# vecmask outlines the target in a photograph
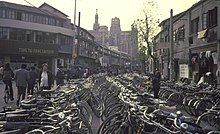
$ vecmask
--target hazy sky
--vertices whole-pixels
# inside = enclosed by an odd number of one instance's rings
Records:
[[[134,20],[137,19],[143,7],[143,3],[148,0],[77,0],[77,15],[78,17],[78,12],[81,12],[81,27],[90,30],[92,29],[95,17],[94,16],[97,8],[98,9],[99,19],[99,21],[100,25],[106,25],[110,28],[111,18],[116,17],[120,18],[122,31],[123,30],[130,30],[130,27]],[[158,12],[160,12],[162,16],[162,18],[160,21],[169,17],[169,11],[172,7],[174,14],[176,14],[185,10],[189,8],[193,4],[199,0],[154,0],[158,2],[159,6]],[[44,3],[45,2],[63,12],[69,16],[73,23],[74,9],[74,0],[26,0],[31,3],[37,7]],[[20,4],[29,5],[25,0],[4,0],[6,1]],[[76,23],[78,22],[77,20]]]

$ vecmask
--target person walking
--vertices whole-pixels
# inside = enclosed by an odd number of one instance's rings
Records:
[[[9,95],[12,102],[14,99],[13,94],[12,79],[14,78],[14,74],[11,68],[9,63],[8,63],[6,64],[5,65],[5,66],[3,70],[3,78],[2,78],[5,85],[5,90],[8,90],[9,87]]]
[[[61,69],[64,67],[60,66],[57,70],[56,79],[56,84],[58,85],[62,85],[64,82],[64,71]]]
[[[27,65],[26,67],[26,64],[22,64],[20,69],[17,70],[15,74],[15,78],[16,84],[18,90],[17,95],[17,106],[19,106],[20,101],[25,99],[26,94],[26,90],[28,83],[29,77],[29,73],[26,69]]]
[[[54,83],[53,77],[52,73],[48,70],[48,64],[44,63],[42,66],[42,69],[39,74],[39,86],[41,90],[50,90],[52,86]]]
[[[0,66],[0,80],[4,79],[3,78],[3,68],[4,70],[3,66]]]
[[[154,95],[154,98],[158,99],[160,97],[158,95],[160,87],[161,74],[160,74],[159,70],[156,69],[155,73],[153,77],[152,83]]]
[[[29,95],[33,95],[34,85],[36,82],[37,77],[38,79],[38,75],[36,71],[34,66],[32,66],[30,71],[29,74],[30,79],[28,81],[28,87],[27,94]]]

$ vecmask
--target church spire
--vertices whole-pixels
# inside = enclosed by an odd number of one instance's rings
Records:
[[[95,22],[93,26],[93,30],[95,30],[95,31],[99,29],[98,16],[98,9],[96,9],[95,20]]]

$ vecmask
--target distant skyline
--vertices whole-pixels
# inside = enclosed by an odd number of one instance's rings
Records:
[[[121,29],[124,31],[132,29],[131,28],[131,24],[132,24],[134,20],[138,19],[138,17],[141,13],[141,11],[143,8],[143,3],[148,0],[77,0],[77,11],[76,24],[78,24],[78,12],[81,12],[81,27],[82,27],[88,30],[92,30],[95,19],[96,8],[97,10],[98,8],[99,20],[99,24],[108,26],[110,29],[111,19],[112,18],[116,17],[120,18],[121,25]],[[160,12],[162,17],[160,21],[161,21],[169,17],[169,13],[170,9],[173,9],[174,13],[174,15],[179,13],[187,9],[193,5],[194,3],[200,1],[198,0],[154,0],[158,3],[159,7],[158,12]],[[74,12],[74,1],[76,0],[26,0],[35,6],[38,7],[45,2],[50,5],[54,7],[64,13],[68,15],[72,22],[73,24]],[[26,5],[31,6],[31,5],[26,2],[25,1],[25,0],[3,0],[9,2]]]

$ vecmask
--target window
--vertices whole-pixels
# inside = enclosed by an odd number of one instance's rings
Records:
[[[25,31],[20,29],[16,29],[12,28],[13,29],[10,29],[9,35],[9,39],[12,40],[16,40],[25,41]]]
[[[217,26],[217,7],[216,7],[213,9],[208,11],[208,25],[209,29],[211,27]]]
[[[37,16],[37,23],[38,23],[42,22],[40,20],[40,16]]]
[[[36,32],[36,42],[40,42],[39,43],[43,42],[43,33],[41,32]]]
[[[29,14],[25,13],[25,21],[27,21],[28,23],[29,19]]]
[[[3,18],[3,10],[5,9],[0,9],[0,18]]]
[[[37,16],[35,15],[30,14],[31,22],[37,23]]]
[[[11,19],[15,19],[15,11],[11,10],[8,10],[8,14],[7,18]]]
[[[35,20],[36,18],[37,17],[31,14],[29,14],[29,21],[32,22],[37,22]]]
[[[45,24],[48,24],[48,17],[46,17],[45,20],[46,21]]]
[[[22,13],[20,12],[15,12],[15,19],[18,20],[22,20]]]
[[[169,35],[166,35],[165,38],[165,42],[169,42]]]
[[[202,16],[202,26],[203,30],[207,28],[207,16],[208,14],[207,13],[203,13]]]
[[[191,21],[190,32],[192,34],[197,34],[198,32],[199,21],[199,17],[196,18]]]
[[[174,30],[173,35],[173,40],[176,41],[178,40],[178,35],[177,37],[178,30],[176,30],[178,29]]]
[[[0,39],[7,39],[8,33],[8,28],[4,28],[0,27]]]
[[[45,24],[46,24],[46,17],[42,17],[42,23]]]
[[[183,26],[179,28],[178,31],[178,40],[180,41],[184,41],[185,37],[185,30],[184,26]]]
[[[27,30],[25,31],[26,35],[25,41],[30,42],[34,42],[34,35],[33,31]]]

